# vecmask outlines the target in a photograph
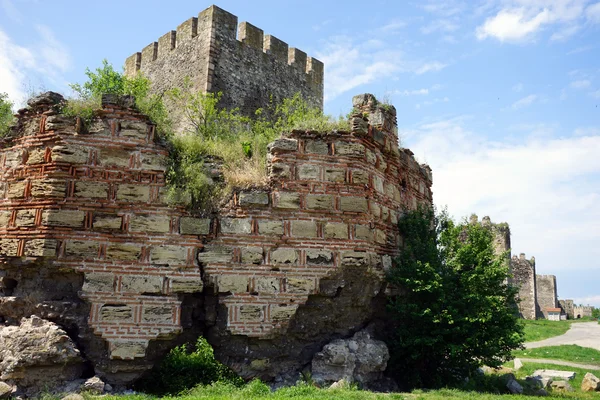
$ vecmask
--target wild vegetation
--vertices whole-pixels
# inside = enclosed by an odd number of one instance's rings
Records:
[[[560,321],[553,321],[542,319],[538,320],[523,320],[522,323],[524,327],[525,342],[533,342],[564,334],[568,331],[574,320]]]
[[[0,137],[5,136],[8,132],[9,128],[13,122],[14,119],[12,110],[13,104],[9,99],[7,93],[0,93]]]
[[[591,348],[583,347],[576,345],[561,345],[559,346],[552,346],[528,349],[524,350],[514,351],[513,354],[516,357],[540,358],[547,359],[560,360],[583,364],[597,365],[600,366],[600,351]]]
[[[492,231],[478,224],[456,223],[443,212],[437,215],[430,208],[407,212],[398,224],[404,239],[401,255],[389,273],[389,281],[401,291],[400,295],[390,299],[389,312],[396,323],[389,342],[391,358],[389,369],[397,378],[411,387],[438,387],[460,383],[466,376],[471,376],[480,365],[497,367],[512,357],[510,352],[521,347],[523,340],[522,328],[514,310],[516,290],[505,283],[509,272],[503,256],[494,254]]]

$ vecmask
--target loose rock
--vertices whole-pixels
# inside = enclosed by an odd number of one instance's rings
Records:
[[[91,392],[95,394],[101,394],[104,392],[105,388],[105,384],[99,377],[95,376],[86,380],[83,386],[84,390]]]
[[[574,390],[570,384],[566,381],[564,380],[560,380],[562,381],[553,381],[550,385],[553,390],[554,391],[556,391],[573,392]]]
[[[569,380],[571,380],[575,378],[576,373],[572,371],[547,370],[537,370],[531,375],[535,376],[533,377],[538,376],[542,378],[559,378]]]
[[[516,358],[514,360],[514,370],[516,371],[523,367],[523,364],[521,360],[522,359]]]
[[[511,377],[507,383],[506,386],[512,395],[513,394],[522,394],[523,392],[523,387],[519,384],[517,380]]]
[[[4,399],[9,398],[11,394],[13,391],[13,387],[4,382],[0,381],[0,399]]]
[[[582,382],[581,389],[583,391],[600,391],[600,379],[599,379],[594,375],[590,373],[586,373]]]

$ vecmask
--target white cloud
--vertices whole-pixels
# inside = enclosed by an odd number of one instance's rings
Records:
[[[423,95],[428,95],[429,93],[429,89],[425,88],[421,88],[423,89],[409,90],[397,91],[393,94],[398,94],[404,96]]]
[[[379,29],[383,32],[390,33],[394,33],[406,27],[408,25],[405,21],[397,19],[394,19]]]
[[[439,71],[447,67],[447,64],[442,63],[438,61],[433,61],[435,62],[429,62],[424,64],[416,69],[415,73],[421,75],[419,74],[423,74],[427,72],[434,72]]]
[[[21,46],[17,44],[4,32],[0,30],[0,76],[0,92],[6,92],[12,100],[21,105],[27,96],[25,86],[37,79],[47,79],[59,85],[64,84],[59,76],[71,66],[71,59],[67,48],[57,40],[50,29],[44,26],[37,26],[36,29],[39,34],[40,38],[38,43],[30,47]]]
[[[487,18],[484,23],[476,28],[476,35],[479,40],[483,40],[487,38],[494,38],[502,42],[524,42],[535,38],[538,32],[556,25],[559,30],[551,35],[551,40],[566,40],[577,32],[583,22],[586,0],[502,0],[496,14]]]
[[[585,13],[588,20],[593,23],[600,23],[600,2],[597,2],[587,7]]]
[[[424,34],[430,34],[436,32],[453,32],[459,29],[459,25],[457,23],[447,19],[439,19],[433,21],[426,25],[421,28],[421,32]]]
[[[600,257],[600,248],[596,245],[600,240],[600,168],[600,136],[589,131],[583,136],[570,136],[560,139],[547,137],[542,140],[521,135],[517,141],[504,140],[500,143],[465,128],[465,118],[459,118],[427,124],[401,133],[408,145],[420,160],[428,162],[433,170],[434,181],[433,190],[435,203],[440,206],[447,205],[451,214],[460,218],[474,212],[481,216],[490,215],[494,222],[506,221],[511,225],[513,254],[523,252],[536,257],[538,271],[562,271],[566,274],[575,267],[599,274],[597,261]]]
[[[581,89],[588,88],[591,84],[592,83],[588,80],[587,80],[583,79],[585,80],[580,80],[574,81],[570,83],[570,87],[574,89]]]
[[[527,96],[520,99],[514,103],[513,103],[511,107],[516,110],[524,108],[532,104],[538,97],[537,95],[533,94]]]
[[[581,297],[575,298],[573,299],[575,304],[592,305],[598,307],[600,307],[600,295],[594,295],[596,296]]]

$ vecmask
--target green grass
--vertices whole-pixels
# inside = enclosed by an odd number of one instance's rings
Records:
[[[533,342],[538,341],[552,337],[561,335],[567,332],[573,322],[572,320],[566,321],[533,320],[523,320],[525,337],[525,342]]]
[[[596,365],[600,366],[600,351],[590,348],[583,347],[576,345],[562,345],[560,346],[552,346],[514,351],[513,354],[515,357],[530,358],[539,358],[561,360],[584,364]]]

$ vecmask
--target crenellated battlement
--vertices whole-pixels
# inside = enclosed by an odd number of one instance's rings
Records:
[[[271,96],[277,101],[300,92],[311,105],[323,108],[323,84],[324,66],[322,62],[272,35],[265,34],[263,30],[245,21],[238,24],[238,17],[218,7],[213,5],[179,25],[176,30],[171,30],[125,60],[125,73],[130,76],[141,72],[150,78],[154,90],[158,92],[181,86],[187,76],[195,89],[208,92],[223,92],[222,106],[229,108],[239,107],[241,111],[250,115],[258,108],[266,106]]]

